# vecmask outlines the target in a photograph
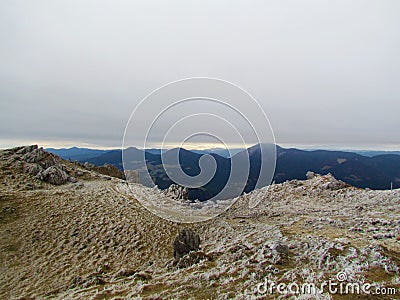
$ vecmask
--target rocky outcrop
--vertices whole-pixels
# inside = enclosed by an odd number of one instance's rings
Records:
[[[199,250],[200,243],[200,239],[199,235],[190,229],[188,228],[183,228],[176,237],[173,244],[174,254],[175,259],[179,259],[183,257],[190,252]]]
[[[93,171],[107,176],[102,177],[109,180],[113,177],[125,179],[124,173],[113,165],[96,166],[88,163],[83,165],[77,162],[67,162],[55,154],[47,152],[43,148],[36,145],[29,145],[0,151],[0,159],[4,162],[7,167],[11,167],[20,172],[31,175],[35,179],[55,185],[61,185],[67,183],[75,183],[78,181],[75,177],[83,177],[83,179],[91,176],[89,171]],[[26,189],[32,189],[28,185]]]
[[[47,152],[42,148],[38,148],[37,144],[32,146],[28,146],[24,147],[22,152],[25,153],[21,158],[21,160],[27,163],[34,164],[36,164],[40,166],[44,169],[50,168],[49,167],[61,162],[60,158],[52,154]]]
[[[187,187],[183,187],[175,184],[172,184],[169,188],[163,191],[166,196],[175,200],[179,200],[188,201],[189,197],[189,191]]]
[[[342,189],[349,186],[349,185],[342,181],[337,179],[330,173],[323,175],[317,174],[311,171],[307,171],[306,176],[307,180],[312,180],[315,186],[319,187],[320,189],[327,190],[337,190]]]
[[[35,145],[31,145],[29,146],[17,147],[2,152],[2,158],[7,160],[11,164],[15,165],[23,171],[39,180],[50,183],[50,184],[59,185],[69,182],[76,182],[77,180],[72,176],[70,176],[66,166],[63,164],[63,160],[59,157],[51,153],[46,152],[44,149]]]
[[[322,185],[323,188],[331,190],[338,190],[347,187],[348,185],[344,182],[340,180],[337,180],[332,174],[328,173],[328,174],[323,176],[326,182]]]
[[[43,171],[39,172],[36,176],[37,179],[50,183],[50,184],[59,185],[63,184],[69,181],[69,177],[67,173],[63,170],[61,166],[50,166],[50,167]]]

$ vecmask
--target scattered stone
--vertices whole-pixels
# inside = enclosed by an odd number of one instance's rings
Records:
[[[231,253],[235,253],[239,251],[246,251],[250,250],[249,247],[243,244],[237,244],[235,245],[228,250]]]
[[[379,234],[375,234],[374,233],[373,238],[378,240],[383,239],[388,239],[393,238],[396,236],[392,233],[387,233],[385,234],[381,233],[377,233]]]
[[[71,188],[72,188],[76,190],[81,189],[84,187],[84,183],[82,182],[77,182],[73,184],[72,183]]]
[[[143,280],[151,280],[152,278],[151,274],[144,272],[140,272],[138,273],[137,273],[133,276],[136,278]]]
[[[96,166],[88,162],[85,162],[83,165],[85,168],[90,170],[92,168]]]
[[[82,285],[84,288],[89,287],[95,285],[104,285],[106,283],[104,279],[100,276],[97,275],[93,276],[92,276],[86,279]]]
[[[129,277],[134,275],[138,272],[136,270],[132,269],[126,269],[124,268],[122,269],[116,273],[115,277]]]
[[[79,181],[74,177],[70,176],[68,179],[69,182],[73,183],[77,183]]]
[[[186,268],[198,263],[204,260],[210,260],[209,256],[203,252],[201,251],[195,251],[189,253],[180,259],[175,261],[177,269],[178,268]]]
[[[32,183],[28,183],[25,185],[25,189],[28,190],[33,190],[34,189],[34,185]]]
[[[356,209],[360,212],[364,210],[364,207],[362,205],[359,205],[355,206],[355,208]]]
[[[78,286],[82,284],[83,282],[83,280],[81,276],[75,276],[71,281],[70,287],[73,288]]]
[[[289,255],[289,247],[285,244],[279,243],[275,243],[271,248],[271,250],[275,250],[281,257],[283,259],[287,259]]]
[[[16,208],[8,206],[2,208],[2,212],[5,213],[12,214],[16,212]]]
[[[101,274],[109,272],[111,269],[109,265],[107,264],[102,264],[104,265],[100,265],[96,268],[96,272],[99,274]]]

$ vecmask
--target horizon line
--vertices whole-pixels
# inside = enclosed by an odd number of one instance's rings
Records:
[[[288,143],[276,143],[275,145],[286,149],[293,148],[304,150],[322,150],[345,151],[400,151],[400,144],[360,145],[362,144],[355,145],[339,143],[335,144],[318,144],[312,143],[308,144]],[[29,145],[37,145],[46,149],[50,148],[57,149],[84,148],[96,150],[122,150],[122,145],[105,146],[97,144],[77,142],[75,141],[61,141],[55,142],[43,141],[22,141],[0,140],[0,149],[6,149]],[[180,143],[166,145],[162,148],[160,144],[150,144],[147,149],[163,149],[168,150],[176,148],[182,148],[188,150],[220,150],[224,149],[228,150],[241,149],[247,149],[259,143],[245,145],[241,144],[227,143],[228,148],[223,147],[219,144],[209,143],[188,143],[184,145]],[[144,150],[144,148],[139,146],[129,146]]]

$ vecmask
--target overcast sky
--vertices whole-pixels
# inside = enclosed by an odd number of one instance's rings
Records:
[[[148,93],[166,83],[183,78],[198,76],[214,77],[230,81],[244,88],[258,100],[270,119],[278,144],[306,147],[320,146],[325,147],[400,149],[400,1],[396,0],[339,0],[213,1],[142,1],[60,0],[36,1],[0,0],[0,147],[31,143],[59,147],[65,146],[120,147],[125,126],[133,109]]]

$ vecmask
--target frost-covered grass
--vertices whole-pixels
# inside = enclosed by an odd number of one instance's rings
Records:
[[[338,272],[345,272],[349,281],[399,288],[400,245],[398,240],[400,220],[400,191],[368,191],[346,186],[335,190],[335,179],[330,176],[318,176],[306,181],[293,181],[264,188],[238,198],[229,210],[214,218],[194,224],[178,224],[155,216],[148,209],[162,207],[168,214],[175,207],[160,191],[133,184],[134,192],[148,198],[149,207],[145,208],[134,196],[126,184],[116,179],[109,180],[91,171],[80,178],[78,184],[69,184],[56,187],[36,181],[15,166],[20,162],[2,159],[0,163],[0,298],[42,298],[46,296],[62,299],[135,299],[146,298],[215,299],[250,299],[262,296],[257,291],[257,285],[267,278],[277,283],[317,283],[334,278]],[[179,230],[185,226],[192,227],[201,237],[200,260],[183,268],[174,267],[172,242]],[[180,203],[182,210],[194,205],[199,218],[207,217],[214,212],[209,205]],[[352,299],[326,293],[316,297],[302,296],[297,299]],[[72,170],[78,167],[66,161],[66,166]],[[26,184],[32,184],[35,188],[27,190]],[[280,298],[276,294],[267,298]]]

